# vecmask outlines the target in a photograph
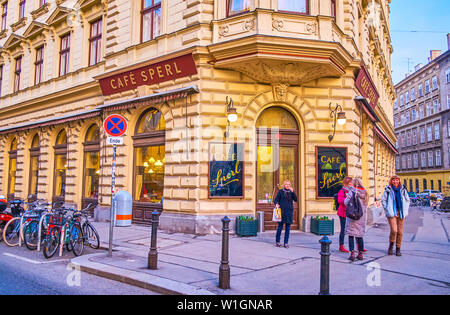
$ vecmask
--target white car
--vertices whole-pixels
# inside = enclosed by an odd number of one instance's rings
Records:
[[[421,194],[425,194],[423,195],[427,194],[429,198],[430,197],[432,196],[430,195],[433,195],[437,197],[437,198],[442,200],[444,198],[444,194],[439,191],[435,190],[427,190],[429,189],[425,190],[419,193]]]

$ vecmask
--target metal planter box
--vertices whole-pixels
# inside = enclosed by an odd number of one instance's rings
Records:
[[[235,229],[238,236],[257,236],[258,224],[258,220],[247,221],[243,221],[238,218],[237,216],[236,221],[236,225]]]
[[[333,235],[334,233],[334,219],[330,220],[316,220],[315,218],[311,218],[310,228],[311,232],[317,235]]]

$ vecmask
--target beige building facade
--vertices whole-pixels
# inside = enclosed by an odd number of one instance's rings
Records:
[[[98,202],[97,219],[107,218],[111,200],[112,146],[107,145],[103,122],[110,114],[120,114],[127,119],[128,125],[123,144],[117,146],[116,189],[129,191],[133,198],[133,222],[148,223],[153,210],[163,211],[160,220],[161,227],[168,230],[195,233],[212,233],[220,230],[222,216],[254,215],[264,210],[267,230],[275,227],[271,220],[273,195],[287,177],[300,198],[295,210],[293,228],[308,231],[310,216],[334,214],[332,196],[321,195],[319,154],[325,149],[340,152],[347,172],[333,178],[337,186],[345,175],[360,177],[371,196],[370,203],[373,213],[378,213],[382,189],[395,170],[395,139],[392,116],[395,93],[391,78],[390,57],[392,50],[389,32],[389,1],[261,0],[236,1],[214,0],[158,0],[138,1],[112,0],[49,0],[45,2],[27,1],[24,9],[11,1],[2,1],[4,27],[0,33],[0,59],[1,81],[0,112],[0,193],[15,198],[36,197],[82,207],[91,202]],[[216,156],[228,160],[234,167],[223,177],[215,176]],[[345,112],[346,124],[335,123],[332,112]],[[227,121],[227,103],[237,112],[237,121]],[[233,183],[219,192],[216,187],[234,179]],[[225,154],[216,154],[225,147]]]

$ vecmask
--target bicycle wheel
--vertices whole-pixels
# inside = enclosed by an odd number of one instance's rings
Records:
[[[98,249],[100,246],[100,241],[99,236],[97,232],[93,226],[89,223],[85,223],[84,225],[83,223],[83,235],[86,241],[88,246],[94,249]]]
[[[78,224],[73,224],[70,230],[70,244],[73,252],[75,256],[81,256],[84,248],[83,236],[80,225]]]
[[[59,247],[60,237],[60,228],[55,226],[55,227],[50,228],[50,230],[44,241],[43,248],[43,253],[44,257],[48,259],[52,257],[56,252]]]
[[[24,242],[26,246],[29,250],[33,250],[37,249],[38,236],[39,228],[39,221],[35,220],[31,220],[33,221],[27,222],[27,223],[23,229],[24,230],[23,234],[24,240]]]
[[[3,239],[5,243],[6,244],[11,247],[18,246],[19,242],[20,232],[20,224],[21,220],[20,216],[15,218],[11,219],[6,225],[3,230]]]

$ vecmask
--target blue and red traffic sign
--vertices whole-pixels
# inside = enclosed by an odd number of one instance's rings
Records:
[[[115,114],[111,114],[113,115],[110,115],[104,120],[103,125],[105,131],[109,136],[114,137],[119,137],[125,134],[125,133],[127,129],[127,122],[125,118],[123,116]]]

